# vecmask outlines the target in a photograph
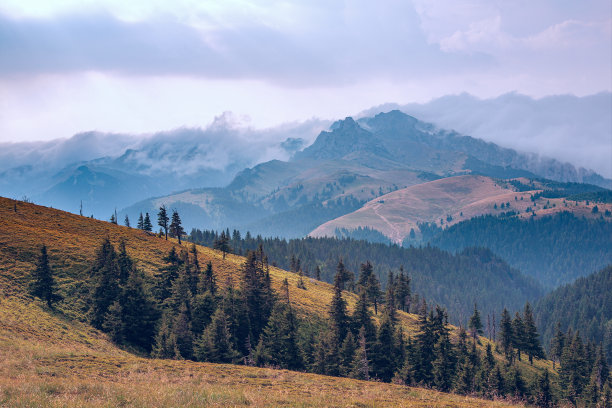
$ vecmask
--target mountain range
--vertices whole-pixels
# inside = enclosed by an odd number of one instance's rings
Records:
[[[452,131],[442,130],[399,111],[395,110],[356,120],[350,117],[333,123],[329,131],[322,131],[313,144],[294,154],[288,161],[272,160],[243,170],[224,188],[191,189],[173,194],[145,200],[125,209],[122,213],[134,218],[141,212],[155,213],[161,205],[178,209],[187,227],[222,228],[229,227],[264,235],[277,235],[287,237],[304,236],[326,222],[359,209],[367,202],[394,191],[448,177],[467,175],[479,175],[501,179],[522,178],[526,179],[545,178],[567,182],[588,182],[609,188],[611,181],[593,172],[575,168],[570,164],[525,154]]]

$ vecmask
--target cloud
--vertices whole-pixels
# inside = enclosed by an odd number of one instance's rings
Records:
[[[6,77],[96,71],[125,75],[179,75],[219,79],[258,79],[289,86],[313,86],[353,83],[365,77],[378,76],[395,80],[407,75],[423,75],[486,67],[491,61],[484,55],[458,55],[445,53],[436,45],[428,44],[419,27],[418,17],[410,5],[402,6],[400,2],[392,2],[393,7],[375,7],[364,1],[360,6],[332,7],[319,3],[325,17],[321,22],[316,9],[306,12],[306,20],[294,27],[283,25],[271,25],[266,21],[242,21],[237,25],[218,24],[209,16],[202,17],[196,25],[170,18],[157,17],[142,21],[123,21],[110,14],[63,15],[52,18],[20,18],[0,17],[0,53],[4,62],[0,65],[0,75]]]

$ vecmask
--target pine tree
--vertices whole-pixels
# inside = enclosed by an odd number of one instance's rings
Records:
[[[512,344],[515,349],[516,347],[518,361],[521,361],[521,351],[524,351],[526,348],[526,340],[525,329],[523,320],[517,311],[513,320],[512,321]]]
[[[172,331],[176,341],[176,352],[175,358],[184,359],[193,359],[193,336],[191,330],[191,324],[189,312],[187,304],[183,303],[180,308],[178,315],[175,318],[172,327]]]
[[[154,346],[152,352],[152,357],[165,359],[174,358],[179,354],[176,342],[176,337],[172,331],[172,319],[169,313],[163,313],[160,324],[155,337]]]
[[[167,264],[160,269],[157,275],[157,297],[161,303],[166,300],[172,294],[171,290],[173,285],[174,280],[178,278],[180,269],[182,265],[182,261],[176,251],[174,247],[172,247],[167,256],[162,260]]]
[[[561,331],[561,327],[560,322],[557,322],[555,336],[551,339],[550,348],[550,356],[553,362],[553,370],[555,367],[555,363],[560,361],[561,355],[562,354],[565,342],[565,334]]]
[[[169,228],[170,236],[174,238],[178,238],[179,245],[181,245],[181,238],[185,232],[182,226],[181,220],[177,210],[173,210],[171,221]]]
[[[503,351],[507,361],[509,364],[512,363],[514,354],[513,349],[513,333],[512,320],[509,313],[507,309],[504,308],[501,318],[500,325],[500,340]]]
[[[377,338],[372,348],[371,356],[372,364],[372,371],[375,377],[385,382],[391,381],[396,370],[396,362],[394,358],[395,352],[394,346],[395,342],[395,328],[389,314],[385,313],[383,317],[378,331]]]
[[[336,347],[339,348],[347,333],[349,325],[349,319],[348,319],[346,302],[342,297],[342,292],[339,285],[334,285],[334,293],[330,307],[330,316],[331,328],[335,333],[337,337],[337,342]]]
[[[336,268],[336,274],[334,278],[334,285],[336,285],[342,290],[346,290],[346,284],[353,278],[352,274],[345,266],[343,262],[342,258],[340,258]]]
[[[370,273],[368,279],[366,289],[367,294],[374,307],[375,313],[376,315],[377,313],[379,300],[382,294],[380,283],[378,279],[374,273]]]
[[[92,281],[91,286],[91,305],[90,310],[91,320],[91,324],[98,329],[103,329],[103,324],[109,307],[118,297],[119,293],[120,271],[116,253],[108,238],[106,238],[96,253],[96,258],[90,272]]]
[[[540,342],[531,306],[528,301],[525,305],[523,316],[523,322],[524,344],[525,352],[528,354],[530,363],[533,365],[533,358],[545,358],[545,354]]]
[[[474,306],[474,310],[473,314],[470,319],[468,325],[471,334],[474,340],[476,340],[478,336],[483,334],[481,317],[475,302]]]
[[[436,388],[442,391],[447,392],[452,388],[452,380],[455,374],[455,369],[456,359],[454,349],[450,339],[450,330],[447,326],[448,324],[446,315],[444,312],[444,321],[441,329],[438,335],[438,340],[434,348],[435,359],[432,364],[433,377]]]
[[[168,237],[168,227],[169,219],[165,205],[161,205],[159,209],[158,216],[158,225],[163,229],[165,236],[166,241]]]
[[[349,331],[342,344],[340,351],[340,374],[346,377],[350,376],[352,371],[355,358],[356,349],[356,345],[353,334]]]
[[[424,300],[419,313],[418,324],[418,333],[415,340],[415,344],[418,351],[419,358],[417,363],[414,380],[418,383],[428,385],[432,384],[433,379],[432,370],[432,364],[435,357],[434,352],[434,348],[436,341],[435,335],[433,331],[433,327],[427,313],[427,307]]]
[[[319,266],[317,265],[315,272],[315,279],[319,281],[321,281],[321,270]]]
[[[144,220],[142,212],[141,211],[137,222],[137,228],[141,230],[145,229],[144,228]]]
[[[130,225],[130,221],[128,216],[126,213],[124,220],[124,225],[129,228],[131,227]]]
[[[123,343],[124,324],[123,323],[123,312],[120,303],[116,299],[109,307],[102,324],[102,330],[109,334],[113,342],[119,344]]]
[[[258,340],[259,336],[266,324],[272,310],[273,304],[275,300],[270,284],[269,275],[264,269],[263,254],[258,254],[250,250],[246,255],[246,259],[242,269],[242,287],[241,289],[242,301],[248,313],[248,326],[251,339]]]
[[[297,342],[297,335],[298,325],[296,316],[291,307],[287,303],[281,302],[276,302],[267,324],[263,331],[262,335],[255,354],[255,361],[258,366],[271,365],[277,367],[294,370],[302,368],[303,364],[299,348]]]
[[[220,307],[213,314],[211,323],[207,327],[195,347],[195,354],[197,359],[201,361],[206,361],[218,363],[235,363],[240,357],[240,353],[234,349],[230,328],[231,323],[229,318]]]
[[[147,232],[152,232],[152,225],[148,211],[145,215],[144,221],[143,224],[143,230]]]
[[[404,274],[403,266],[401,266],[399,274],[397,280],[396,299],[399,309],[408,313],[411,301],[410,278]]]
[[[376,328],[373,322],[365,289],[361,289],[351,320],[352,331],[357,336],[361,328],[363,328],[368,348],[370,350],[376,338]]]
[[[549,375],[548,369],[546,369],[542,375],[537,381],[536,393],[536,397],[535,402],[538,407],[547,408],[551,407],[553,403]]]
[[[359,330],[358,345],[355,355],[355,358],[353,364],[353,368],[351,373],[351,377],[354,378],[369,381],[370,379],[370,364],[368,358],[367,345],[366,347],[365,329],[363,328]]]
[[[119,301],[122,309],[123,339],[126,343],[130,344],[146,351],[150,351],[154,340],[155,332],[155,328],[159,314],[154,300],[144,281],[144,276],[142,272],[134,268],[130,274],[120,296]]]
[[[224,233],[226,232],[222,231],[219,237],[214,243],[214,249],[221,251],[223,256],[223,259],[225,259],[227,252],[228,254],[230,249],[229,242],[229,237]]]
[[[36,268],[32,274],[32,281],[30,285],[31,293],[45,302],[51,308],[54,306],[52,305],[63,298],[56,293],[56,287],[55,280],[53,276],[53,272],[49,264],[48,258],[47,247],[42,244],[41,251],[36,264]]]

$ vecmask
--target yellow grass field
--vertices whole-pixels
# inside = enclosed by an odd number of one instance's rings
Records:
[[[51,265],[56,272],[62,291],[68,293],[83,284],[86,269],[102,239],[107,236],[115,244],[126,238],[128,251],[146,273],[154,273],[162,263],[162,258],[176,242],[164,240],[140,231],[32,204],[0,198],[0,407],[19,407],[89,406],[98,407],[134,406],[151,407],[230,406],[376,407],[380,406],[463,407],[514,406],[504,401],[491,401],[390,384],[368,382],[281,370],[169,360],[158,360],[139,357],[117,348],[104,335],[81,321],[78,305],[61,302],[54,313],[27,295],[25,287],[41,244],[47,244]],[[296,289],[297,275],[272,267],[271,274],[274,286],[278,288],[284,278],[290,281],[292,302],[302,317],[314,316],[325,317],[332,295],[331,286],[322,282],[306,281],[307,290]],[[198,246],[200,263],[211,262],[221,284],[230,276],[237,277],[243,258],[229,254],[224,260],[219,252]],[[414,332],[415,316],[400,312],[402,324],[408,334]],[[533,368],[523,364],[527,375],[551,364],[541,361]],[[356,298],[347,292],[346,297],[350,306],[354,305]]]

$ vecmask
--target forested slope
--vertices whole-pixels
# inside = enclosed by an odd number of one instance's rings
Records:
[[[579,277],[584,276],[612,263],[612,224],[608,217],[597,219],[586,219],[566,212],[555,215],[526,220],[513,217],[502,217],[486,216],[478,217],[456,224],[442,231],[432,231],[427,240],[430,244],[449,251],[460,251],[467,247],[478,246],[486,247],[523,273],[536,279],[546,287],[551,288],[570,282]]]
[[[565,332],[569,329],[575,332],[580,332],[582,336],[591,341],[602,342],[609,359],[612,359],[612,265],[588,276],[580,278],[573,283],[558,288],[538,301],[535,306],[537,322],[545,345],[549,345],[557,330],[557,323],[559,323],[561,331]]]

